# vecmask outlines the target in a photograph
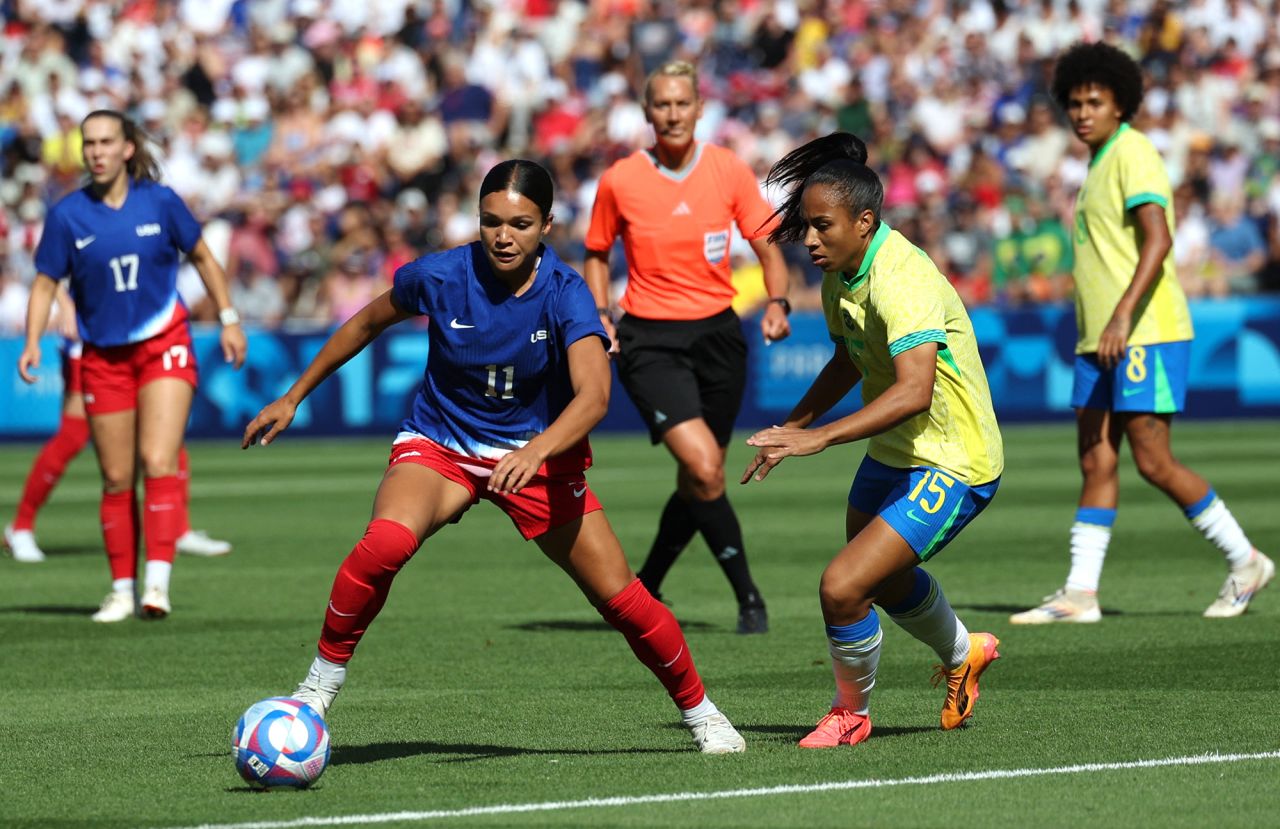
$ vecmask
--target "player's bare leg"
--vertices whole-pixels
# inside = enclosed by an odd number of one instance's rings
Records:
[[[1255,594],[1269,584],[1275,573],[1275,563],[1253,546],[1226,505],[1203,478],[1177,460],[1171,449],[1172,416],[1157,414],[1133,414],[1125,417],[1125,427],[1139,472],[1147,481],[1170,497],[1182,510],[1192,525],[1222,552],[1229,571],[1216,599],[1203,614],[1210,618],[1231,618],[1244,613]]]

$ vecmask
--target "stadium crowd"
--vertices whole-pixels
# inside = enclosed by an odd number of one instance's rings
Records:
[[[479,177],[499,160],[520,155],[544,162],[556,178],[554,245],[579,268],[597,180],[609,163],[653,140],[637,98],[641,78],[665,59],[684,58],[698,63],[705,106],[698,137],[730,147],[763,176],[772,162],[805,141],[839,128],[865,137],[886,187],[886,218],[945,269],[968,304],[1051,302],[1069,297],[1073,198],[1087,171],[1088,156],[1046,94],[1055,55],[1074,41],[1105,39],[1140,59],[1149,85],[1136,125],[1151,137],[1166,160],[1175,193],[1177,263],[1188,295],[1213,297],[1280,289],[1280,9],[1274,0],[879,0],[251,0],[0,0],[0,334],[22,331],[34,249],[48,204],[83,182],[79,123],[91,109],[114,108],[133,115],[155,141],[166,179],[205,225],[205,241],[226,266],[236,306],[249,323],[340,323],[388,287],[395,269],[420,254],[473,239]],[[819,277],[802,249],[788,251],[794,305],[814,308]],[[197,320],[217,317],[193,270],[180,283]],[[735,239],[748,292],[761,290],[748,245]],[[625,258],[617,250],[612,273],[625,280]]]

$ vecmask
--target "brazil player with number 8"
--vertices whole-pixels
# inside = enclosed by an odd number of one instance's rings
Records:
[[[968,632],[932,576],[918,565],[933,558],[986,507],[995,494],[1003,468],[1002,443],[972,325],[954,288],[925,254],[882,220],[883,184],[867,163],[867,147],[852,134],[836,133],[809,142],[774,164],[767,181],[790,192],[778,210],[781,220],[771,237],[775,241],[802,242],[824,275],[821,298],[834,353],[782,425],[759,431],[746,442],[759,450],[740,481],[762,480],[785,458],[815,454],[831,446],[870,438],[867,454],[856,474],[848,498],[845,525],[847,543],[827,565],[820,583],[820,599],[837,689],[830,710],[798,745],[805,749],[857,744],[870,736],[869,698],[876,679],[882,633],[875,603],[908,633],[935,651],[941,660],[934,682],[947,681],[940,726],[954,730],[973,714],[981,674],[999,655],[995,635]],[[862,409],[819,427],[814,423],[862,380]]]
[[[145,586],[136,609],[145,618],[162,618],[170,613],[169,585],[177,540],[184,530],[185,488],[179,476],[179,457],[197,378],[187,311],[175,287],[180,255],[187,254],[220,311],[223,357],[238,368],[243,362],[247,343],[231,301],[223,270],[201,238],[201,227],[178,195],[159,181],[159,169],[142,134],[128,117],[111,110],[96,110],[82,120],[83,157],[91,182],[62,199],[50,210],[34,257],[37,271],[28,306],[25,345],[18,364],[20,376],[30,383],[41,360],[40,338],[47,325],[59,280],[67,276],[84,346],[81,369],[85,407],[103,481],[100,517],[113,586],[93,620],[114,623],[134,616],[139,522],[145,541]],[[139,465],[143,476],[144,500],[140,522],[135,490]]]
[[[1152,141],[1129,124],[1143,100],[1142,69],[1124,52],[1103,42],[1072,46],[1058,59],[1052,93],[1092,155],[1088,173],[1077,197],[1073,234],[1077,340],[1072,404],[1077,414],[1078,453],[1083,482],[1070,539],[1071,566],[1064,586],[1037,607],[1010,617],[1014,624],[1093,623],[1102,619],[1097,592],[1118,504],[1118,459],[1121,442],[1127,437],[1139,473],[1178,505],[1191,524],[1223,552],[1229,571],[1216,599],[1204,612],[1204,617],[1223,618],[1242,615],[1254,595],[1274,577],[1275,564],[1255,548],[1209,483],[1174,457],[1170,443],[1173,416],[1184,408],[1193,332],[1188,305],[1176,276],[1172,243],[1174,218],[1169,177]]]
[[[392,289],[367,305],[334,333],[290,390],[248,423],[242,444],[269,443],[290,424],[301,401],[324,379],[390,326],[414,316],[429,316],[427,365],[420,389],[395,441],[364,535],[340,566],[329,597],[316,658],[293,696],[325,715],[345,681],[347,662],[388,597],[393,580],[424,543],[482,499],[490,500],[573,581],[606,621],[623,634],[638,659],[663,683],[701,753],[738,753],[746,748],[742,737],[706,695],[678,622],[630,571],[620,544],[584,476],[591,463],[588,433],[606,413],[612,377],[607,354],[608,342],[587,284],[542,241],[552,224],[553,186],[548,172],[535,162],[510,159],[489,170],[480,187],[480,241],[420,258],[397,270]]]

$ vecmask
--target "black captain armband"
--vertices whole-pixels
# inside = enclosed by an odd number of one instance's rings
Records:
[[[784,314],[789,315],[791,312],[791,305],[789,301],[786,297],[771,297],[768,301],[769,304],[776,303],[783,309]]]

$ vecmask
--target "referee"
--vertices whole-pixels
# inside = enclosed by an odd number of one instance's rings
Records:
[[[725,494],[724,460],[745,386],[747,348],[739,319],[731,307],[734,294],[729,257],[731,226],[735,223],[760,260],[769,299],[760,328],[767,342],[788,337],[787,271],[781,252],[767,241],[773,212],[749,167],[725,148],[696,141],[693,134],[702,109],[695,66],[679,60],[660,66],[645,81],[644,109],[655,134],[655,144],[616,162],[601,176],[586,242],[585,278],[597,302],[606,332],[614,339],[620,378],[647,425],[653,443],[663,442],[678,463],[676,488],[662,512],[656,537],[638,576],[656,598],[668,570],[696,532],[701,533],[732,586],[739,604],[738,633],[766,633],[768,625],[764,602],[750,574],[739,521]],[[619,305],[624,314],[615,327],[609,313],[608,251],[621,234],[628,264],[628,285]]]

